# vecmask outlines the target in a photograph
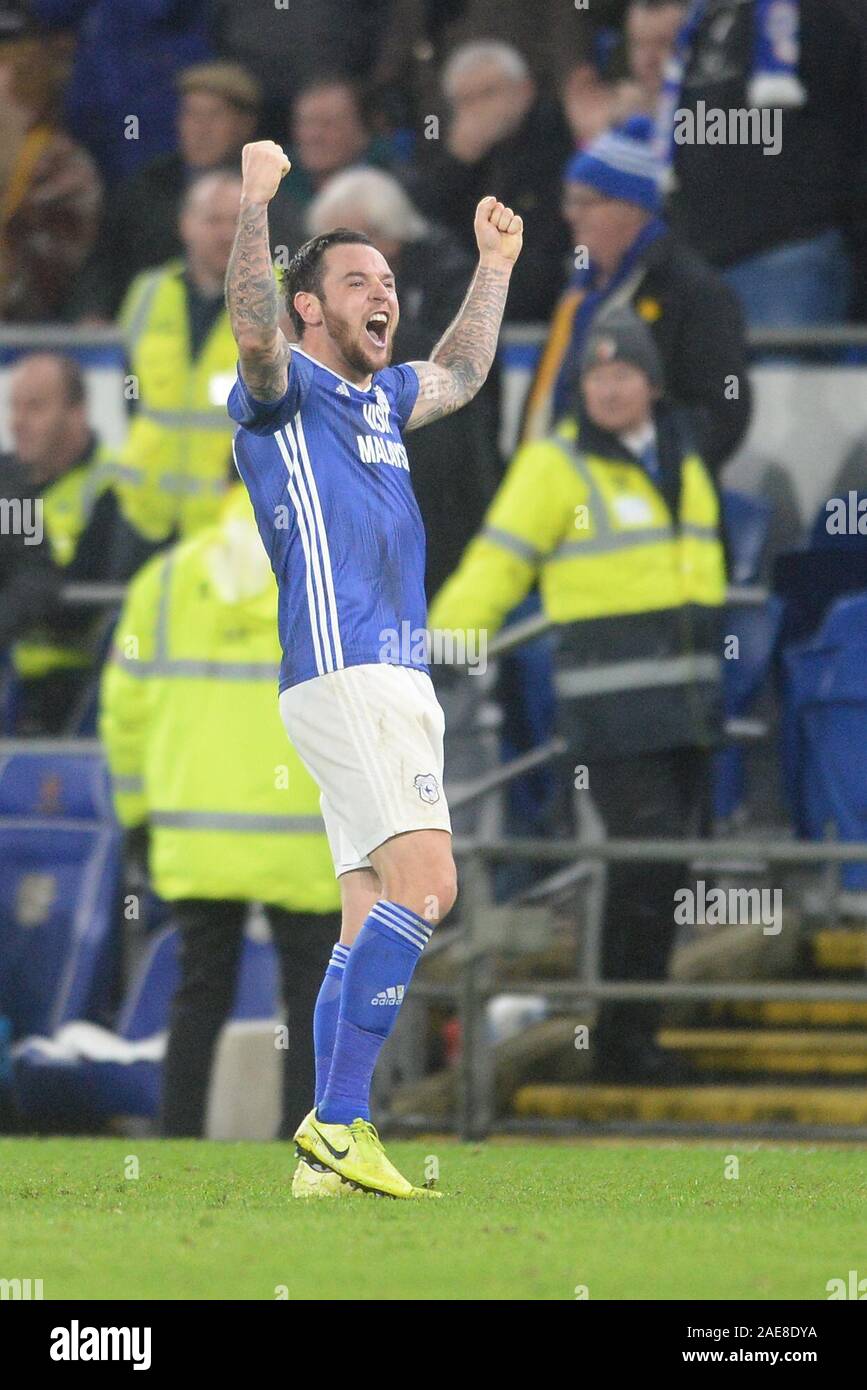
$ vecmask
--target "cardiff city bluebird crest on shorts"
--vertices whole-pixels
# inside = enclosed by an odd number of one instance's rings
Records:
[[[433,774],[419,774],[414,777],[414,785],[417,789],[422,800],[432,804],[438,802],[440,794],[438,781]]]

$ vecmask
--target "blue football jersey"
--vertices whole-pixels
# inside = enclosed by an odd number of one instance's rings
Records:
[[[401,437],[420,390],[416,372],[407,364],[377,372],[368,391],[359,388],[292,346],[286,394],[276,402],[263,403],[252,398],[239,372],[228,399],[228,414],[240,425],[234,440],[235,465],[251,496],[258,527],[277,579],[279,591],[279,632],[283,653],[279,690],[344,667],[384,661],[426,670],[425,536]]]

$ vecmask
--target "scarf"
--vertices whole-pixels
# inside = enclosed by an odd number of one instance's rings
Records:
[[[646,224],[624,256],[615,273],[603,288],[594,288],[597,272],[593,265],[575,272],[570,288],[581,296],[573,319],[570,338],[554,390],[553,407],[555,420],[561,417],[571,405],[577,385],[580,358],[590,326],[607,305],[618,301],[618,294],[641,268],[641,263],[647,249],[669,230],[662,218],[653,218]]]
[[[754,29],[752,70],[747,85],[747,99],[751,108],[790,108],[803,105],[807,95],[798,74],[800,59],[800,0],[752,0]],[[674,139],[675,117],[681,103],[685,76],[697,36],[708,10],[709,0],[693,0],[666,67],[657,112],[654,150],[663,170],[662,185],[664,191],[671,192],[676,186],[674,167],[676,148]]]

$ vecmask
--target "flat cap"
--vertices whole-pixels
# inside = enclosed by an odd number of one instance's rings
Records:
[[[226,61],[215,61],[193,65],[184,69],[179,74],[177,80],[178,89],[183,93],[206,91],[220,96],[237,107],[255,112],[261,110],[262,100],[261,87],[255,78],[241,65]]]

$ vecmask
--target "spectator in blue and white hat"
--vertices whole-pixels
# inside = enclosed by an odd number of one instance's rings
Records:
[[[653,123],[647,116],[634,116],[620,126],[604,133],[567,164],[562,209],[571,230],[576,263],[572,278],[554,314],[546,347],[528,399],[525,437],[540,438],[567,409],[576,389],[581,357],[591,326],[611,308],[630,305],[649,327],[663,362],[671,402],[691,410],[703,457],[711,469],[718,469],[742,440],[750,419],[750,392],[742,316],[735,295],[700,257],[673,237],[661,214],[660,165],[653,150]]]

